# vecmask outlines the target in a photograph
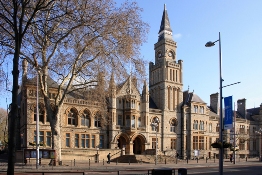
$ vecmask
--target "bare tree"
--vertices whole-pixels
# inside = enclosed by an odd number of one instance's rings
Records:
[[[7,141],[7,117],[8,113],[7,115],[7,110],[6,110],[2,108],[0,108],[0,132],[1,130],[0,135],[0,139],[1,143],[6,145]]]
[[[14,168],[16,140],[16,130],[18,125],[17,121],[18,115],[18,104],[17,106],[18,98],[18,86],[19,70],[18,72],[20,52],[23,44],[23,39],[28,36],[27,31],[33,23],[33,19],[37,16],[39,11],[44,10],[50,6],[56,0],[23,0],[19,1],[15,0],[0,0],[0,45],[2,46],[1,51],[5,55],[13,55],[13,68],[12,72],[13,76],[12,98],[11,109],[8,122],[13,123],[9,127],[9,136],[8,147],[9,151],[8,166],[7,174],[11,175],[14,174]]]
[[[31,48],[28,50],[24,49],[20,52],[23,56],[39,73],[41,90],[44,96],[45,107],[47,112],[47,116],[50,122],[53,139],[52,147],[57,151],[57,159],[61,161],[61,140],[59,116],[63,104],[67,94],[87,89],[95,91],[91,94],[106,97],[105,86],[101,86],[101,71],[107,81],[112,70],[117,77],[125,77],[128,73],[127,65],[132,64],[134,68],[134,72],[143,76],[145,74],[144,70],[144,62],[139,56],[139,47],[145,41],[145,37],[148,30],[148,25],[142,21],[140,14],[142,10],[133,2],[126,2],[119,7],[116,6],[113,0],[69,0],[57,3],[53,3],[51,10],[42,11],[38,17],[33,19],[34,23],[33,27],[29,29],[30,37],[26,38],[26,46]],[[52,77],[58,84],[57,94],[53,105],[51,103],[49,95],[48,77]],[[55,114],[53,114],[52,105],[55,106]],[[99,102],[105,103],[105,98]],[[94,99],[102,99],[98,96]]]

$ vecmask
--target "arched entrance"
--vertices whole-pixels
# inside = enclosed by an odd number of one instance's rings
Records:
[[[136,154],[142,154],[145,150],[145,140],[142,136],[138,135],[133,141],[133,153]]]
[[[118,140],[118,145],[117,145],[119,149],[126,148],[127,144],[126,138],[125,137],[121,135],[118,139],[117,142]]]

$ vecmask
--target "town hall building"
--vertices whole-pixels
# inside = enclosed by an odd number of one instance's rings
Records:
[[[61,146],[62,160],[71,159],[95,160],[95,154],[100,154],[100,159],[106,159],[106,154],[110,152],[116,157],[123,155],[139,155],[154,154],[157,147],[157,154],[162,155],[170,156],[178,153],[181,158],[194,158],[194,156],[210,158],[219,153],[218,148],[212,148],[211,144],[217,141],[219,137],[219,93],[210,94],[210,107],[196,94],[187,90],[183,92],[183,61],[178,59],[176,53],[177,45],[172,36],[172,31],[166,7],[163,12],[162,18],[158,35],[158,39],[154,46],[155,57],[149,64],[149,84],[144,82],[142,93],[138,90],[136,78],[130,75],[128,79],[121,84],[116,84],[114,75],[112,72],[108,92],[109,92],[107,109],[110,119],[106,127],[101,127],[101,122],[98,116],[102,108],[91,99],[80,99],[68,95],[62,107],[60,118],[61,122],[60,131],[62,139]],[[258,138],[262,136],[256,133],[262,126],[262,106],[252,109],[245,109],[246,98],[238,100],[238,109],[234,113],[236,117],[236,127],[238,151],[238,155],[249,156],[258,156],[261,152],[261,142]],[[35,141],[36,135],[36,80],[24,78],[21,90],[21,103],[20,123],[21,149],[32,148],[30,144]],[[40,95],[39,106],[39,134],[40,142],[44,143],[45,148],[51,148],[51,130],[49,121],[47,119],[43,101]],[[56,90],[56,82],[49,79],[49,87],[51,96]],[[232,136],[230,131],[225,130],[223,137],[225,141],[230,142]],[[23,63],[23,74],[26,76],[27,63]],[[231,154],[229,148],[224,154]]]

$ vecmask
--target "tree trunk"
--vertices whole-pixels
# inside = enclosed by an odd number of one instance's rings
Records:
[[[10,175],[14,175],[14,169],[16,154],[16,135],[18,127],[17,118],[18,120],[18,88],[19,90],[18,82],[19,72],[18,68],[19,62],[19,58],[20,46],[18,42],[16,42],[17,44],[16,49],[13,60],[13,70],[12,72],[13,76],[13,80],[12,99],[11,110],[9,115],[8,116],[8,125],[9,127],[8,132],[9,130],[8,147],[9,154],[8,159],[8,165],[7,174]]]

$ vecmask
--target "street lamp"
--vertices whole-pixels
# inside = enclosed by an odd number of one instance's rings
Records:
[[[223,82],[222,75],[222,66],[221,49],[221,44],[220,31],[219,34],[219,39],[215,41],[214,42],[210,41],[205,44],[206,47],[210,47],[214,46],[216,42],[219,42],[219,70],[220,74],[219,77],[219,81],[220,87],[219,85],[220,93],[220,110],[219,114],[220,118],[220,121],[219,126],[220,124],[219,133],[219,139],[222,144],[223,142],[223,124],[222,107],[222,80]],[[219,174],[222,175],[223,175],[223,143],[222,146],[219,150]]]
[[[37,112],[36,119],[36,169],[40,168],[39,167],[39,95],[38,91],[39,87],[38,89],[39,84],[38,86],[39,82],[39,70],[37,70],[37,80],[36,84],[37,84],[36,96],[37,94],[36,99],[36,114]]]
[[[262,153],[261,149],[262,135],[262,129],[261,128],[257,131],[254,132],[260,135],[259,138],[259,161],[262,161]]]
[[[156,118],[158,117],[154,118],[151,124],[151,126],[155,128],[156,134],[156,140],[155,155],[155,165],[157,165],[157,150],[158,144],[157,129],[158,125],[160,122],[158,118]]]

